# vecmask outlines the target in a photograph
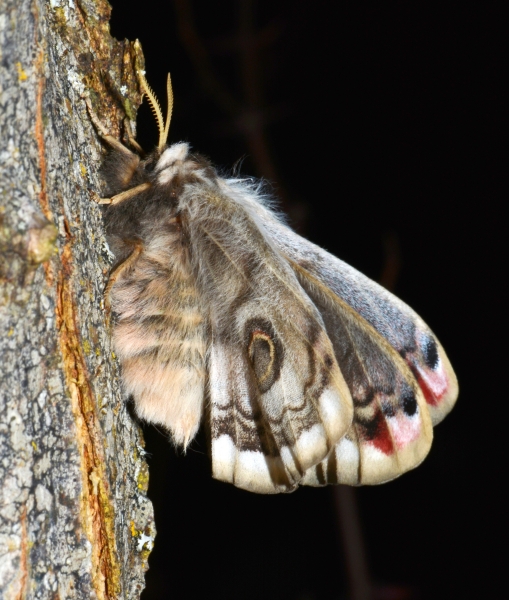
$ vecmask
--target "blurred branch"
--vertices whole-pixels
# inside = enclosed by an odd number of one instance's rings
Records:
[[[259,175],[270,181],[279,183],[278,192],[284,203],[285,195],[282,190],[266,136],[267,111],[264,104],[260,49],[275,39],[273,27],[268,33],[256,30],[254,22],[255,2],[251,0],[240,0],[238,4],[238,32],[234,38],[234,43],[227,45],[232,51],[238,53],[243,95],[242,99],[237,99],[220,81],[215,73],[210,55],[196,28],[191,0],[174,0],[176,11],[179,36],[193,64],[202,86],[219,108],[228,114],[236,129],[243,136],[251,158]]]
[[[225,112],[231,114],[238,114],[241,108],[240,104],[230,92],[221,83],[215,74],[210,58],[209,53],[196,28],[191,4],[190,0],[174,0],[176,10],[178,31],[179,37],[192,62],[203,87],[218,106]]]
[[[349,600],[371,600],[371,583],[357,502],[355,488],[340,485],[333,488],[336,512],[339,523],[349,587]]]

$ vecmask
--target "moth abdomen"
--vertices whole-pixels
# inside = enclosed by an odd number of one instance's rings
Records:
[[[114,344],[121,362],[126,393],[134,395],[137,413],[146,420],[167,428],[176,444],[186,447],[198,430],[203,410],[207,347],[206,330],[206,315],[189,260],[189,251],[182,233],[182,219],[176,213],[175,203],[156,213],[145,212],[145,220],[148,214],[158,214],[159,218],[147,223],[140,219],[140,235],[144,240],[142,251],[131,268],[123,272],[111,292],[112,306],[117,316],[114,334]]]

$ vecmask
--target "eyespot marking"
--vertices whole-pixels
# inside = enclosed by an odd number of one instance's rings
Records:
[[[248,348],[248,354],[255,371],[259,383],[263,386],[272,373],[276,356],[275,347],[270,335],[259,329],[252,332],[251,337],[251,341]]]
[[[246,337],[248,357],[253,369],[260,391],[264,392],[268,391],[279,377],[282,364],[283,354],[280,342],[270,323],[254,319],[247,324],[246,331]]]

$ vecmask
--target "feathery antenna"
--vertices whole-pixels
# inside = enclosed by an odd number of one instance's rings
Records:
[[[167,141],[169,131],[169,127],[171,119],[173,107],[173,95],[170,72],[168,73],[167,80],[167,114],[166,121],[163,138],[162,139],[162,144],[165,145]],[[160,140],[160,150],[161,148],[161,138]]]
[[[166,124],[164,121],[161,108],[156,96],[148,84],[142,71],[138,71],[141,87],[144,94],[146,94],[149,104],[156,119],[159,133],[159,138],[158,149],[161,151],[166,144],[168,135],[173,106],[173,96],[170,73],[168,74],[167,85],[167,92],[168,102]]]

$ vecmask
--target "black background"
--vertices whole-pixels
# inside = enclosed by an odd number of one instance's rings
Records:
[[[429,323],[446,349],[460,381],[460,399],[452,414],[436,430],[432,452],[420,468],[385,486],[356,489],[375,599],[503,597],[500,522],[503,491],[502,441],[505,434],[506,372],[502,341],[506,330],[502,301],[502,200],[497,132],[501,130],[500,50],[496,25],[502,16],[468,2],[440,7],[426,2],[356,3],[315,0],[193,2],[195,23],[210,63],[201,65],[238,99],[242,114],[222,110],[203,82],[178,33],[175,5],[166,0],[113,1],[111,32],[117,38],[141,39],[149,81],[164,105],[166,72],[171,71],[176,100],[169,142],[186,140],[221,167],[230,168],[244,156],[240,173],[268,177],[298,231],[378,281],[388,265],[397,273],[393,290]],[[185,458],[174,452],[165,435],[144,425],[150,468],[150,495],[154,503],[158,533],[142,600],[185,598],[318,600],[350,597],[332,489],[300,489],[290,496],[260,497],[212,480],[205,442],[200,436]],[[240,54],[240,10],[252,10],[258,49],[254,58],[262,77],[256,89],[264,95],[259,108],[272,171],[260,167],[239,125],[246,103]],[[146,149],[156,144],[157,131],[147,106],[140,108],[138,139]]]

